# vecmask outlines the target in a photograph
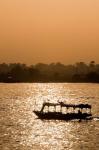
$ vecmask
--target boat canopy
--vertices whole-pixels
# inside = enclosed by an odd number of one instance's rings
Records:
[[[55,107],[58,106],[62,107],[66,107],[67,109],[70,108],[76,109],[77,108],[82,109],[86,108],[87,109],[91,109],[91,105],[87,104],[77,104],[79,105],[71,104],[66,104],[62,102],[56,103],[54,103],[44,102],[41,110],[41,112],[44,108],[46,106],[50,107],[51,106]]]
[[[82,108],[87,108],[91,109],[91,105],[87,104],[77,104],[79,105],[71,104],[66,104],[62,102],[59,102],[59,103],[62,107],[66,107],[79,108],[84,109]]]

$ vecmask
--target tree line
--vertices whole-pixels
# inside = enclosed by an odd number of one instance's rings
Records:
[[[49,64],[39,63],[35,65],[27,66],[26,64],[16,63],[7,64],[5,63],[0,64],[0,82],[10,83],[21,82],[88,82],[99,83],[99,64],[96,64],[95,61],[92,61],[88,64],[87,64],[83,62],[79,62],[72,65],[65,65],[59,62],[57,63],[53,63]]]

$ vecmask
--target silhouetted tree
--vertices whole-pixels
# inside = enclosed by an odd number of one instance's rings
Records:
[[[39,63],[35,65],[28,66],[24,64],[17,63],[7,64],[4,63],[0,64],[0,82],[99,82],[99,64],[95,64],[94,60],[93,62],[92,60],[89,65],[88,65],[83,62],[79,62],[73,65],[66,65],[59,63],[61,62],[48,64],[40,63]]]

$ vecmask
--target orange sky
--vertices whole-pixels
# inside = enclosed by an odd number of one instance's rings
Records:
[[[40,62],[48,63],[55,62],[59,61],[66,64],[81,61],[90,62],[88,61],[94,60],[99,63],[99,9],[99,0],[0,0],[0,62],[21,62],[29,64]]]

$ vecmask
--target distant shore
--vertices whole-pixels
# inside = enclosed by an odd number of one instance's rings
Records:
[[[54,83],[66,83],[64,82],[73,83],[99,83],[99,64],[95,64],[95,63],[96,62],[92,61],[88,64],[83,63],[85,62],[80,62],[73,65],[66,65],[59,63],[55,63],[47,64],[39,63],[35,65],[27,66],[26,64],[22,64],[18,63],[8,64],[4,63],[0,64],[0,82],[7,83]]]
[[[0,82],[0,84],[4,83],[7,84],[5,83],[10,84],[19,83],[17,84],[24,83],[53,83],[51,84],[56,83],[76,83],[74,84],[79,83],[83,83],[81,84],[86,83],[92,84],[91,83],[95,84],[99,84],[99,82],[83,82],[85,81],[81,82],[72,82],[68,81],[64,82],[53,82],[55,81],[51,82],[53,81],[47,81],[49,82],[45,81],[47,82],[39,81],[37,82]]]

